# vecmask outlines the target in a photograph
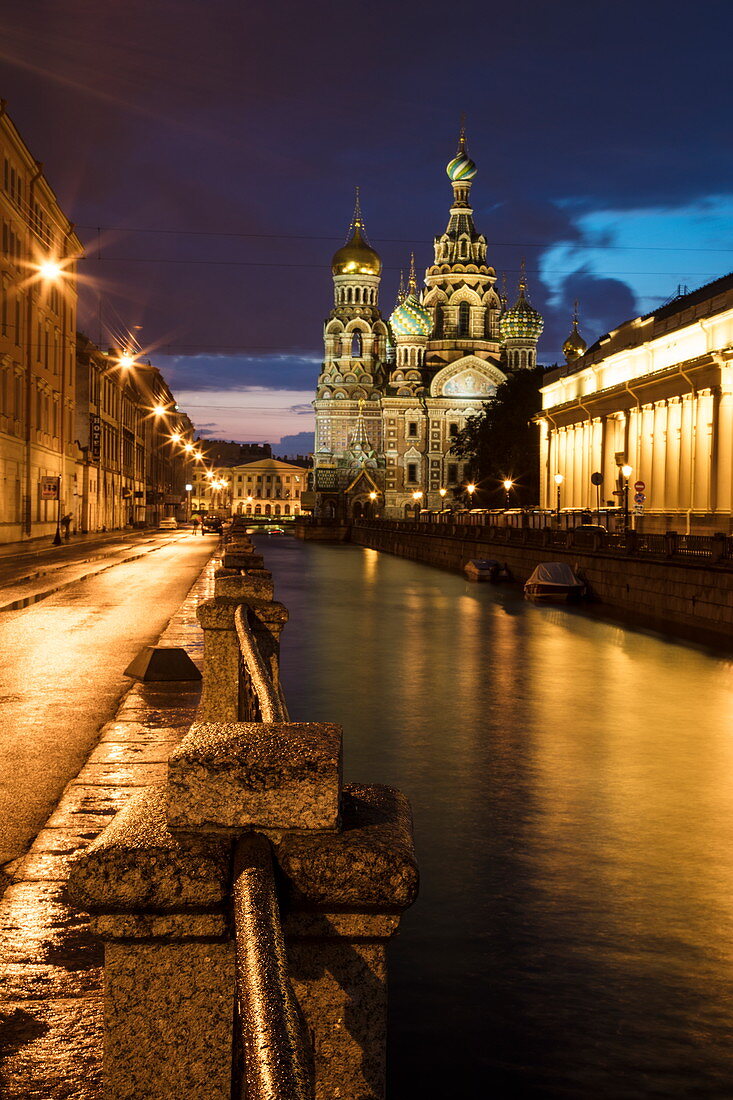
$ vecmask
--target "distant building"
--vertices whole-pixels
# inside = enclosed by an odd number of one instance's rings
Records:
[[[358,200],[347,244],[333,256],[334,305],[324,325],[325,355],[315,397],[316,433],[314,456],[315,511],[321,516],[350,517],[374,512],[395,518],[413,514],[419,508],[440,509],[465,482],[466,463],[449,452],[457,434],[505,379],[507,371],[533,367],[543,321],[527,299],[526,280],[522,276],[517,303],[509,310],[495,291],[496,271],[487,262],[487,241],[474,225],[469,193],[477,170],[466,150],[465,135],[461,133],[458,150],[446,168],[453,194],[447,227],[434,241],[434,260],[425,273],[425,288],[419,289],[412,263],[407,288],[399,290],[397,304],[387,322],[377,304],[382,270],[381,258],[368,243]]]
[[[232,441],[210,440],[200,440],[198,446],[212,466],[231,466],[272,456],[271,444],[247,443],[241,443]]]
[[[193,511],[206,512],[225,512],[226,514],[283,518],[301,514],[301,496],[306,486],[307,474],[303,467],[269,458],[231,467],[221,467],[196,471],[192,496]]]
[[[76,259],[83,249],[44,174],[40,163],[34,158],[7,114],[5,102],[0,100],[0,219],[2,223],[2,248],[0,258],[0,543],[53,534],[58,515],[73,511],[78,491],[75,478],[74,410],[75,404],[75,345],[77,290]],[[60,478],[60,500],[50,499],[50,487]]]
[[[541,503],[548,508],[556,507],[558,476],[561,507],[595,509],[598,495],[590,476],[600,474],[600,501],[622,502],[625,480],[621,467],[629,466],[630,508],[643,531],[733,532],[733,275],[727,275],[642,317],[630,319],[586,349],[576,322],[565,346],[567,366],[547,376],[539,421],[541,433]]]
[[[130,526],[154,525],[167,516],[186,519],[186,486],[193,472],[193,425],[187,416],[176,409],[175,400],[158,369],[141,360],[125,366],[121,351],[113,349],[103,352],[84,335],[77,335],[75,437],[78,448],[72,522],[74,531],[92,532]]]

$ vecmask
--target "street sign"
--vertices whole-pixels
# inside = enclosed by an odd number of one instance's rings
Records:
[[[101,453],[101,424],[99,415],[94,414],[90,414],[90,457],[94,460],[99,460]]]
[[[644,504],[636,504],[634,510],[635,515],[640,516],[644,514]]]
[[[643,504],[646,499],[646,494],[639,492],[635,494],[634,501],[638,504]]]
[[[45,476],[40,479],[40,499],[45,500],[59,500],[60,478],[55,476]]]
[[[599,472],[592,473],[590,478],[591,482],[594,486],[599,486],[603,484],[603,475]]]
[[[646,487],[646,483],[640,480],[634,483],[634,489],[638,492],[642,492]]]

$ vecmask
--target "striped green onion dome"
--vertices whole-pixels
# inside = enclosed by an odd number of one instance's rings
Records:
[[[432,325],[432,319],[429,311],[425,309],[414,294],[409,294],[395,309],[390,318],[390,325],[395,337],[415,336],[424,337],[429,335]]]
[[[460,153],[450,161],[446,167],[446,171],[448,176],[452,182],[456,182],[472,180],[477,173],[477,168],[475,163],[464,153]]]
[[[538,341],[544,327],[543,319],[538,311],[533,308],[526,298],[522,287],[518,300],[515,305],[504,313],[499,322],[501,336],[503,341],[512,340]]]

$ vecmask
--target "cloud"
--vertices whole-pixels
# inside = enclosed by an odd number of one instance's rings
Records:
[[[200,354],[187,355],[151,354],[152,361],[159,366],[170,386],[176,391],[186,389],[219,391],[230,386],[242,391],[250,387],[263,387],[269,390],[282,391],[291,390],[314,391],[321,361],[321,357],[312,352],[299,354],[287,355],[282,354],[257,356]]]
[[[684,204],[588,210],[588,201],[565,200],[559,204],[573,223],[573,238],[558,240],[543,251],[539,260],[542,281],[550,290],[547,305],[545,347],[558,347],[569,330],[573,300],[580,300],[581,330],[589,342],[633,316],[647,314],[684,288],[693,289],[720,276],[733,266],[733,195],[706,195]]]

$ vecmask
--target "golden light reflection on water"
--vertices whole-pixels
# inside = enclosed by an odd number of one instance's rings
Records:
[[[342,721],[345,731],[345,775],[358,781],[389,782],[405,790],[413,803],[422,881],[420,901],[405,923],[400,943],[406,968],[393,993],[424,1042],[459,1046],[481,1020],[478,1044],[488,1060],[517,1063],[512,1088],[527,1082],[527,1050],[557,1088],[576,1095],[641,1096],[727,1095],[714,1082],[733,1079],[733,748],[731,662],[694,648],[588,617],[581,611],[529,605],[510,589],[471,585],[458,576],[347,546],[331,553],[308,548],[306,583],[268,559],[291,618],[282,653],[291,714]],[[298,639],[299,622],[308,622],[308,648]],[[464,991],[461,1005],[451,993],[458,986]]]

